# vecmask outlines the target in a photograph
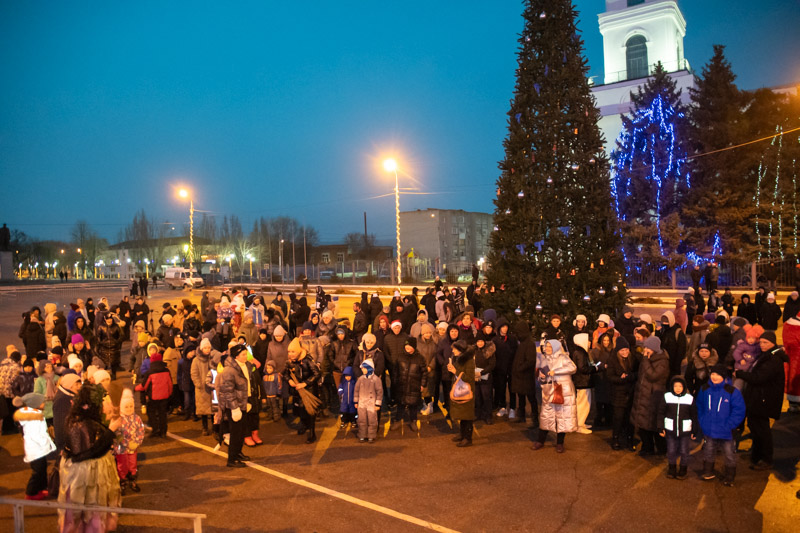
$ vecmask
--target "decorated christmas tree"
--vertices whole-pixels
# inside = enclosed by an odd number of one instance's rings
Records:
[[[637,257],[651,264],[659,264],[673,268],[683,263],[682,246],[684,231],[680,216],[680,211],[691,182],[687,161],[688,120],[675,83],[658,62],[650,79],[631,96],[633,110],[622,117],[623,127],[612,155],[612,190],[623,236],[623,244],[627,259]]]
[[[570,0],[530,0],[525,3],[524,28],[519,40],[517,80],[508,120],[508,135],[504,142],[505,158],[500,164],[494,219],[495,227],[490,242],[488,282],[493,289],[490,304],[507,316],[515,311],[541,325],[551,313],[560,313],[570,320],[581,312],[593,320],[601,313],[616,313],[626,301],[623,263],[616,217],[610,192],[609,167],[598,126],[599,115],[586,76],[588,70],[582,54],[583,45],[575,26],[576,13]]]

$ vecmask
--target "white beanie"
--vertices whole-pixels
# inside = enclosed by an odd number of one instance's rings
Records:
[[[580,333],[575,335],[573,339],[575,344],[581,347],[588,352],[590,345],[590,341],[588,333]]]
[[[207,338],[203,338],[200,343],[200,348],[201,350],[207,347],[208,348],[212,348],[210,340]]]

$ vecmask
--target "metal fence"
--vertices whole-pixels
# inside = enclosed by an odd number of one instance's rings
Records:
[[[627,263],[627,283],[629,287],[688,287],[692,285],[691,273],[694,268],[694,263],[685,264],[673,271],[664,266],[657,266],[641,260],[632,260]],[[754,263],[739,263],[724,261],[718,262],[719,274],[718,287],[744,287],[753,288],[767,283],[768,259]],[[794,287],[800,280],[800,269],[795,258],[774,262],[777,275],[776,285],[780,287]],[[706,283],[704,278],[701,283]]]

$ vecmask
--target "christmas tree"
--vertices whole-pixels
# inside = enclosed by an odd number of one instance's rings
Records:
[[[623,128],[612,156],[612,190],[623,236],[623,244],[627,257],[638,257],[652,264],[659,264],[674,268],[685,261],[680,249],[683,238],[683,228],[680,222],[680,212],[686,193],[690,187],[690,177],[686,163],[688,119],[680,99],[681,92],[659,62],[647,82],[631,95],[633,110],[622,118]]]
[[[724,46],[715,45],[713,58],[703,68],[701,77],[695,77],[696,88],[690,88],[692,103],[688,116],[690,125],[690,153],[693,157],[689,163],[692,186],[682,211],[682,220],[686,227],[686,247],[700,258],[714,259],[714,244],[717,239],[726,246],[720,250],[727,259],[746,261],[752,260],[756,246],[756,235],[750,222],[756,214],[752,187],[744,186],[752,160],[747,149],[729,150],[727,148],[750,140],[744,113],[746,96],[735,85],[736,77],[724,55]]]
[[[508,135],[504,142],[505,159],[501,162],[494,216],[495,226],[490,242],[488,282],[494,288],[490,304],[506,316],[515,311],[541,325],[552,312],[570,317],[583,313],[593,320],[601,313],[616,313],[626,301],[624,269],[616,218],[610,192],[609,168],[598,124],[599,116],[586,77],[588,69],[582,54],[583,43],[577,33],[575,22],[576,13],[570,0],[530,0],[525,2],[523,31],[519,40],[517,80],[508,120]]]

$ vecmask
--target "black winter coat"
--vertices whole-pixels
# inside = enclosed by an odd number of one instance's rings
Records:
[[[678,375],[671,380],[669,390],[662,395],[660,401],[658,409],[658,429],[663,430],[672,435],[678,437],[688,434],[693,435],[697,435],[698,422],[694,399],[687,391],[685,382],[683,392],[680,396],[676,396],[672,391],[672,384],[676,381],[684,382]]]
[[[358,350],[352,364],[353,368],[353,374],[354,380],[364,374],[360,367],[363,362],[368,359],[372,359],[374,364],[374,374],[380,378],[383,376],[386,369],[386,364],[383,352],[375,346],[372,350],[366,351],[362,350]]]
[[[489,375],[491,380],[491,375],[496,366],[496,359],[495,355],[496,351],[496,347],[493,343],[489,342],[484,344],[484,348],[479,348],[476,346],[474,355],[476,368],[481,368],[481,375],[484,376]]]
[[[421,397],[422,388],[427,385],[427,366],[424,357],[415,350],[413,354],[409,355],[406,351],[396,357],[395,364],[394,373],[392,377],[392,391],[395,401],[404,405],[415,405],[420,401]]]
[[[756,325],[758,318],[757,319],[756,306],[752,303],[748,302],[739,304],[736,314],[737,316],[742,317],[748,320],[751,325]]]
[[[606,374],[607,378],[611,385],[611,405],[618,408],[626,408],[632,405],[634,390],[636,385],[638,368],[639,363],[635,355],[631,353],[628,358],[630,365],[630,370],[626,370],[620,361],[618,355],[614,354],[608,359]],[[627,374],[625,378],[621,378],[623,374]]]
[[[389,331],[384,338],[384,354],[388,368],[394,369],[394,366],[396,362],[405,351],[405,343],[409,336],[403,331],[397,336],[393,331]]]
[[[769,351],[762,352],[749,372],[741,371],[736,371],[736,377],[744,380],[747,385],[744,389],[744,397],[748,416],[753,415],[772,418],[778,420],[780,416],[782,407],[785,381],[785,374],[784,363],[789,361],[782,347],[776,346]]]
[[[637,428],[654,432],[657,428],[657,411],[660,397],[665,391],[670,370],[669,366],[670,362],[666,353],[663,351],[652,354],[649,358],[642,356],[640,361],[630,421]]]
[[[686,336],[683,332],[677,323],[665,330],[658,335],[661,340],[661,346],[668,356],[669,360],[669,376],[680,375],[681,363],[686,355],[688,342]],[[634,342],[631,346],[636,346]]]
[[[576,389],[587,389],[594,387],[594,376],[597,372],[597,367],[591,364],[589,355],[581,346],[576,346],[571,353],[571,358],[577,368],[576,372],[572,377],[573,383]]]
[[[720,357],[720,362],[722,363],[725,357],[729,352],[732,344],[733,336],[729,326],[725,325],[719,324],[710,332],[706,338],[706,343],[710,344]]]
[[[800,298],[794,300],[788,297],[784,305],[783,316],[783,321],[785,322],[792,318],[797,317],[800,310]]]
[[[22,338],[27,356],[33,357],[40,351],[47,351],[45,331],[44,330],[43,324],[37,321],[28,319],[24,326]]]
[[[351,366],[353,363],[355,355],[355,342],[346,338],[343,342],[336,338],[331,344],[331,349],[333,357],[333,371],[339,372],[341,373],[347,366]]]
[[[496,360],[496,372],[508,373],[512,367],[518,345],[518,342],[515,336],[509,332],[505,337],[501,337],[499,334],[494,337],[493,341],[496,347],[496,352],[495,356]]]
[[[765,301],[761,308],[760,319],[760,323],[765,330],[776,331],[778,328],[778,323],[782,316],[781,310],[778,304],[774,302],[767,302]]]
[[[319,371],[315,362],[307,353],[303,358],[294,361],[288,360],[286,366],[283,372],[285,386],[289,387],[290,394],[294,397],[294,404],[298,406],[302,404],[298,390],[289,384],[289,380],[296,378],[297,383],[306,383],[306,389],[313,394],[318,396],[318,391]]]
[[[512,369],[512,373],[511,392],[518,394],[531,395],[535,394],[536,388],[536,377],[535,372],[537,355],[535,342],[531,334],[530,328],[525,321],[514,324],[514,331],[517,337],[520,341],[514,359]]]

